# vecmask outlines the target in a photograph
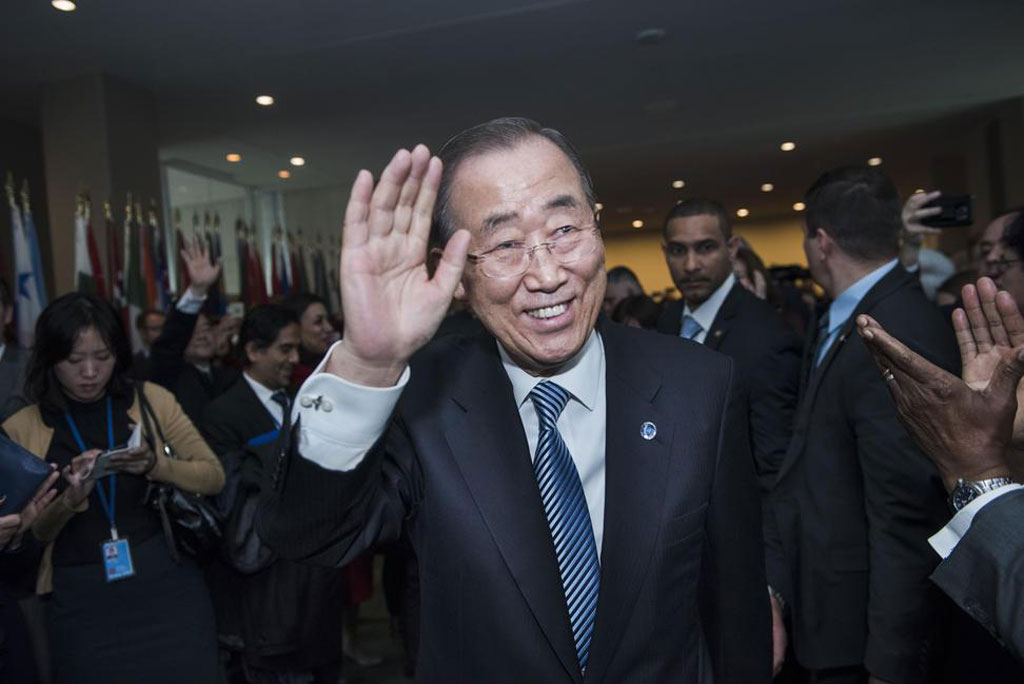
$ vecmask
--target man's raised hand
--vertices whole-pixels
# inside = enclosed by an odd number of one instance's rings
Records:
[[[219,259],[215,262],[211,261],[205,241],[198,237],[187,241],[180,253],[188,275],[190,288],[194,294],[201,297],[210,289],[220,275],[221,271],[221,263]]]
[[[433,210],[440,183],[442,163],[420,144],[413,151],[399,150],[385,169],[375,187],[370,172],[361,169],[353,184],[344,220],[339,272],[342,305],[346,320],[344,338],[332,354],[325,370],[352,382],[372,386],[391,386],[396,382],[412,354],[431,339],[447,311],[463,271],[470,238],[468,231],[459,230],[449,239],[432,279],[427,267],[429,237]]]

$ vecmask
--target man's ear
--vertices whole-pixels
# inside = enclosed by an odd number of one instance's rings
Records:
[[[825,229],[820,227],[815,230],[812,240],[815,248],[822,259],[826,259],[835,252],[836,246],[834,241]]]
[[[741,243],[739,236],[733,234],[727,241],[726,245],[728,249],[729,253],[731,259],[736,260]]]
[[[245,365],[253,364],[253,356],[259,351],[256,346],[256,342],[251,341],[247,342],[243,350]]]

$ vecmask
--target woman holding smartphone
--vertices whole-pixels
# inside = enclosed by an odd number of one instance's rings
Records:
[[[167,482],[192,492],[213,496],[223,487],[224,473],[217,459],[168,391],[147,382],[143,389],[166,438],[178,455],[173,460],[145,445],[124,452],[134,427],[142,422],[138,397],[128,374],[132,356],[125,332],[113,307],[93,295],[73,293],[52,301],[37,321],[36,340],[25,387],[32,403],[4,422],[3,430],[14,440],[61,470],[63,477],[56,500],[40,512],[32,528],[36,538],[46,545],[36,591],[51,595],[49,615],[50,645],[55,682],[219,682],[217,648],[210,600],[199,568],[190,559],[172,562],[158,514],[143,503],[150,481]],[[95,479],[91,473],[98,455],[115,449],[123,452],[104,460],[109,473]]]

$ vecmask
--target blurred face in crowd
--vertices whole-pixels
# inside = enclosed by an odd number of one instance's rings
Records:
[[[716,216],[702,215],[674,218],[666,223],[663,250],[673,281],[692,310],[700,305],[727,279],[733,268],[732,261],[739,246],[735,238],[727,240],[721,230]]]
[[[335,332],[330,322],[326,308],[320,302],[315,302],[305,309],[300,320],[300,331],[302,348],[321,357],[335,340]]]
[[[284,389],[288,387],[294,367],[298,362],[298,352],[300,341],[300,330],[299,325],[292,323],[281,329],[272,344],[260,350],[251,342],[246,345],[246,354],[249,364],[245,371],[254,379],[272,390]]]
[[[116,365],[116,357],[95,327],[88,327],[79,332],[69,356],[54,366],[55,375],[65,394],[71,399],[81,402],[91,402],[103,397]]]
[[[1016,213],[1010,213],[996,218],[987,226],[975,247],[976,266],[980,276],[994,277],[999,274],[992,271],[992,265],[989,259],[993,249],[998,245],[1008,224],[1015,218]],[[994,261],[998,261],[998,256]]]
[[[485,262],[469,262],[455,297],[467,300],[473,312],[498,340],[517,365],[536,376],[553,373],[581,349],[594,327],[603,302],[606,279],[603,244],[596,229],[595,216],[575,167],[567,156],[551,142],[535,136],[512,148],[483,153],[463,160],[453,179],[451,208],[457,226],[471,231],[470,254],[489,255],[521,245],[531,247],[554,240],[571,240],[577,247],[569,263],[564,263],[543,245],[534,251],[523,274],[505,277],[488,277]]]
[[[628,279],[622,279],[614,281],[608,280],[603,301],[603,309],[606,315],[611,316],[617,305],[623,300],[631,296],[643,294],[642,289],[634,282]]]
[[[139,331],[142,342],[147,348],[151,346],[160,335],[164,326],[165,316],[161,314],[151,314],[147,315]]]
[[[216,353],[218,339],[210,320],[206,315],[200,314],[195,329],[184,354],[185,359],[191,363],[209,363]]]
[[[999,288],[1007,291],[1013,297],[1019,308],[1024,307],[1024,265],[1020,254],[1015,249],[1008,247],[1003,242],[997,242],[989,252],[986,258],[986,275],[993,278]]]

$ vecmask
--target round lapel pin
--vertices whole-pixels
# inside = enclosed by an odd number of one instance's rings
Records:
[[[654,439],[657,433],[657,429],[655,424],[649,421],[642,423],[641,430],[641,436],[646,440],[650,440]]]

